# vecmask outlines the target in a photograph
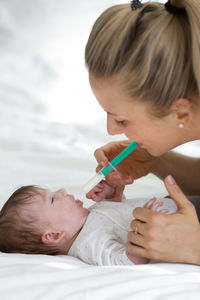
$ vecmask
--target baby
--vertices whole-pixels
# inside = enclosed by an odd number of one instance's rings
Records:
[[[118,203],[102,199],[112,199],[114,192],[114,188],[110,186],[103,180],[85,196],[89,198],[97,202],[97,203],[88,208],[83,208],[83,202],[75,199],[74,195],[68,194],[63,188],[55,192],[34,186],[25,186],[20,188],[14,192],[4,205],[0,213],[0,251],[5,252],[58,255],[67,254],[76,257],[89,264],[102,265],[122,265],[141,264],[148,263],[148,259],[128,254],[125,247],[127,240],[127,233],[131,230],[130,225],[133,218],[132,213],[133,209],[137,206],[144,206],[152,210],[156,211],[164,204],[161,202],[156,203],[155,197],[145,204],[144,200],[133,202],[129,201]],[[171,199],[165,199],[166,207],[158,212],[165,213],[176,211],[175,205]]]

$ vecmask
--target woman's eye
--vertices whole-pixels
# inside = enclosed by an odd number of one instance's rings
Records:
[[[54,201],[54,197],[52,197],[51,202],[52,204]]]
[[[124,125],[125,123],[125,121],[124,120],[120,121],[119,120],[115,120],[115,122],[119,125]]]

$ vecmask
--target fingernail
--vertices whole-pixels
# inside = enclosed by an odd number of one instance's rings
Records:
[[[104,161],[101,161],[100,164],[102,167],[106,167],[106,165]]]
[[[169,211],[170,210],[164,209],[163,209],[159,211],[160,213],[167,214]]]
[[[175,184],[175,182],[174,178],[170,175],[168,175],[167,178],[167,182],[171,185]]]
[[[118,174],[113,174],[112,177],[114,179],[121,179],[121,176]]]
[[[128,177],[130,178],[126,178],[125,181],[126,184],[131,183],[132,183],[132,178]]]

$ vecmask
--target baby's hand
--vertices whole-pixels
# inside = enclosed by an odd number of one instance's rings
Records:
[[[90,191],[86,194],[86,196],[88,199],[92,199],[93,201],[98,202],[104,199],[108,199],[113,197],[115,189],[111,186],[107,184],[103,179],[99,184],[98,184]]]
[[[144,207],[160,213],[164,213],[165,214],[169,212],[169,210],[168,209],[164,209],[158,210],[158,208],[160,208],[163,204],[163,202],[156,202],[157,200],[155,196],[154,198],[150,199],[144,206]]]

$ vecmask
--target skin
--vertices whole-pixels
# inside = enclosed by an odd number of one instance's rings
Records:
[[[178,211],[171,215],[160,215],[156,212],[150,211],[145,208],[138,208],[134,210],[133,214],[136,219],[131,224],[133,231],[128,236],[127,252],[158,260],[173,262],[182,262],[196,264],[200,264],[200,227],[194,206],[190,202],[175,181],[172,176],[167,176],[171,172],[182,186],[187,182],[187,190],[198,192],[200,189],[199,185],[200,163],[199,159],[192,159],[179,155],[166,153],[170,150],[186,142],[194,140],[200,139],[200,110],[199,106],[195,105],[187,99],[176,99],[169,109],[168,113],[165,117],[159,118],[152,114],[152,108],[149,104],[140,102],[135,99],[130,99],[121,87],[117,77],[108,78],[106,79],[93,77],[90,73],[90,83],[94,94],[100,104],[107,114],[107,129],[109,134],[124,134],[131,140],[136,141],[145,152],[147,157],[142,158],[140,162],[140,168],[144,174],[151,171],[158,176],[163,179],[167,190],[178,206]],[[134,180],[131,166],[130,171],[128,174],[126,172],[122,173],[120,167],[118,174],[114,174],[119,178],[109,178],[109,182],[121,187],[117,190],[120,197],[127,178]],[[106,156],[106,152],[112,152],[112,146],[107,146],[107,149],[103,147],[96,151],[95,154],[99,165],[105,165],[109,159]],[[137,221],[141,223],[139,235],[134,235]],[[177,165],[184,165],[176,172]],[[146,171],[144,166],[148,162],[149,164]],[[183,124],[183,128],[179,128],[179,124]],[[185,166],[187,166],[187,172],[185,172]],[[138,163],[140,159],[136,159]]]
[[[60,254],[66,254],[81,230],[85,223],[89,213],[88,209],[83,207],[83,202],[75,199],[74,195],[68,194],[65,189],[61,189],[55,192],[50,191],[45,189],[41,189],[37,188],[38,192],[33,196],[33,200],[26,209],[28,213],[30,212],[38,217],[39,221],[40,231],[43,232],[41,238],[44,243],[52,245],[53,244],[57,244],[60,250]],[[86,196],[96,202],[100,201],[104,199],[112,198],[114,193],[114,188],[110,186],[104,182],[101,182],[91,190]],[[152,206],[156,208],[157,208],[157,205]]]
[[[56,244],[60,250],[60,254],[66,254],[72,245],[85,223],[89,213],[89,209],[83,208],[83,202],[75,199],[73,195],[67,193],[66,189],[61,189],[55,192],[44,189],[37,188],[37,193],[33,197],[32,202],[25,208],[24,212],[36,215],[39,221],[37,225],[39,226],[42,233],[41,238],[44,243],[51,245]],[[112,198],[114,194],[114,188],[110,186],[104,181],[102,181],[87,194],[87,197],[97,202],[107,198]],[[147,202],[144,206],[147,210],[151,210],[160,213],[168,213],[168,210],[162,208],[163,202],[157,202],[156,197]],[[130,260],[137,264],[141,264],[148,263],[149,260],[143,257],[139,257],[134,254],[126,253]]]
[[[40,220],[41,231],[43,231],[42,238],[42,242],[49,244],[58,244],[61,250],[61,254],[66,254],[82,228],[86,220],[89,213],[89,210],[83,207],[83,202],[79,200],[75,200],[74,196],[67,193],[66,189],[61,189],[55,192],[43,189],[38,189],[39,193],[34,196],[33,201],[30,205],[29,209],[30,209],[32,213],[36,214]]]
[[[126,95],[115,77],[108,79],[96,79],[90,75],[90,82],[92,90],[99,103],[107,114],[107,130],[110,135],[123,134],[128,138],[137,142],[142,148],[147,150],[152,156],[159,156],[183,143],[200,138],[200,125],[194,117],[195,111],[189,101],[185,99],[179,99],[175,101],[170,109],[170,113],[166,117],[158,118],[149,113],[152,109],[147,103],[143,103],[132,99]],[[184,129],[180,131],[179,124],[184,123]],[[191,129],[197,127],[195,131]]]
[[[115,190],[113,186],[109,186],[105,181],[101,181],[100,183],[96,185],[93,189],[86,194],[86,196],[88,199],[92,199],[93,201],[98,202],[102,200],[103,199],[109,199],[113,198],[114,193],[114,189]]]

